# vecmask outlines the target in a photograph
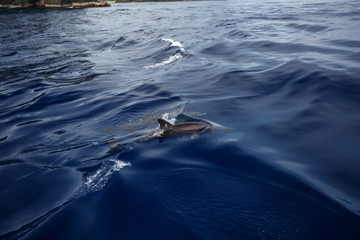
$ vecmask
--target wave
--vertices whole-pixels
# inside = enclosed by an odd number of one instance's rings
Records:
[[[166,59],[165,59],[162,61],[161,62],[150,65],[143,67],[146,69],[151,69],[160,67],[166,65],[170,64],[182,58],[184,56],[182,55],[185,51],[184,46],[179,42],[169,38],[163,38],[160,40],[164,41],[169,42],[171,47],[175,47],[179,48],[179,52],[177,52]]]

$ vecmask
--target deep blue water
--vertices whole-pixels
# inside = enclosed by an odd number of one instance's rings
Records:
[[[360,239],[360,4],[359,0],[265,1],[217,1],[113,4],[107,8],[79,9],[14,9],[0,10],[0,239],[293,239]],[[183,115],[222,125],[223,129],[194,136],[179,136],[139,143],[133,139],[157,128],[156,118],[178,118]],[[120,146],[112,151],[110,142],[121,142]]]

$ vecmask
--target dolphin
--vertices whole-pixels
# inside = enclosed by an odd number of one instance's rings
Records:
[[[190,135],[194,138],[197,134],[202,133],[209,132],[212,127],[212,123],[202,122],[185,122],[177,124],[173,124],[163,119],[157,119],[160,127],[151,132],[145,135],[131,140],[131,141],[140,143],[148,141],[155,139],[160,139],[173,136]],[[111,151],[115,150],[121,143],[108,141],[111,147]]]
[[[171,118],[175,116],[176,116],[176,120],[185,121],[191,121],[197,117],[204,116],[205,114],[206,113],[194,112],[184,111],[181,113],[173,113],[173,112],[165,114],[149,114],[145,115],[145,117],[140,119],[136,121],[132,121],[126,124],[110,128],[106,128],[102,129],[106,134],[113,132],[117,130],[124,130],[130,133],[135,133],[138,128],[142,128],[144,126],[154,124],[160,117],[160,119],[164,119],[164,115],[166,118]]]
[[[163,138],[174,136],[186,135],[190,135],[193,137],[200,133],[206,132],[210,130],[211,126],[209,123],[201,122],[186,122],[178,124],[173,124],[163,119],[157,119],[157,120],[159,124],[159,128],[156,129],[150,133],[136,139],[134,141],[139,143],[149,141],[154,139]]]
[[[162,131],[162,132],[159,137],[167,137],[183,135],[193,135],[201,132],[205,132],[205,131],[210,129],[210,124],[203,122],[186,122],[174,125],[167,121],[163,119],[157,119],[158,122]]]

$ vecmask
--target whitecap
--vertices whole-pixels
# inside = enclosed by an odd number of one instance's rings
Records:
[[[185,50],[184,51],[184,46],[179,42],[169,38],[162,38],[163,41],[166,41],[171,43],[171,46],[178,47],[180,48],[180,51],[184,52]]]
[[[180,51],[181,52],[176,53],[175,55],[171,55],[170,57],[166,59],[161,62],[154,64],[143,67],[146,69],[150,69],[160,67],[164,65],[170,64],[176,61],[177,60],[182,58],[182,54],[181,53],[185,52],[184,46],[179,42],[169,38],[163,38],[160,40],[165,41],[166,41],[170,43],[172,47],[178,47]]]
[[[176,53],[178,54],[173,55],[159,63],[153,64],[154,65],[150,65],[143,67],[146,69],[150,69],[159,67],[165,65],[170,64],[176,61],[177,60],[182,58],[182,55],[180,53]]]

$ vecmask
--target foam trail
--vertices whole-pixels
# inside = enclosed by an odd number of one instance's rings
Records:
[[[90,192],[95,192],[100,190],[105,186],[109,179],[114,173],[127,166],[131,166],[131,164],[118,160],[116,160],[112,159],[107,162],[98,170],[93,174],[87,177],[84,182],[83,186],[79,189],[78,196],[83,196],[89,193]]]

